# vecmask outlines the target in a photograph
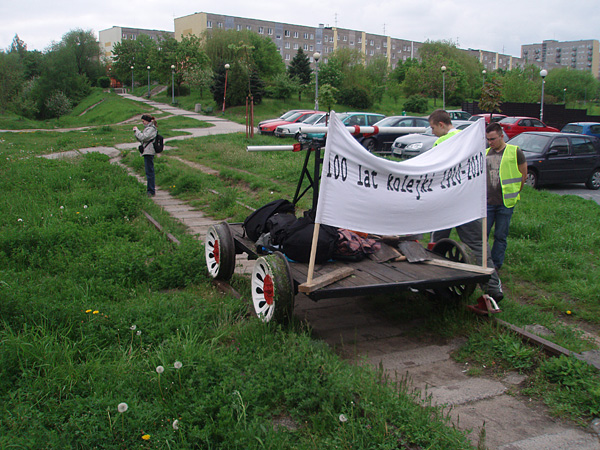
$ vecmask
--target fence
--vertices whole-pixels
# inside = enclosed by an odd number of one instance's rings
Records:
[[[568,123],[575,122],[600,122],[600,116],[594,115],[588,115],[586,110],[580,109],[569,109],[562,105],[548,104],[544,103],[544,122],[548,125],[560,129]],[[523,116],[540,118],[540,103],[521,103],[507,102],[500,105],[500,112],[508,116]],[[478,102],[462,102],[462,109],[472,114],[482,114],[490,111],[482,111],[478,106]]]

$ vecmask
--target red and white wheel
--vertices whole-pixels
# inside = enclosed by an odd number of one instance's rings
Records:
[[[235,267],[235,243],[229,225],[225,222],[215,225],[210,226],[207,232],[205,243],[205,255],[208,272],[213,278],[221,280],[228,280],[232,277]]]
[[[279,322],[286,322],[291,318],[293,313],[295,292],[290,270],[286,258],[279,252],[272,253],[274,254],[259,257],[254,265],[251,282],[252,296],[254,309],[258,317],[264,322],[269,322],[272,320]]]

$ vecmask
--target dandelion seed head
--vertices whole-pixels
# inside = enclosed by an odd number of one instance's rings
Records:
[[[60,206],[61,211],[63,208],[64,210],[64,206]]]
[[[124,403],[119,403],[118,407],[118,411],[119,413],[123,413],[127,411],[128,410],[128,406],[127,403],[122,402]]]
[[[348,419],[347,418],[345,415],[346,414],[340,414],[339,417],[339,421],[343,423],[347,422]]]
[[[137,327],[134,323],[131,327],[130,325],[130,330],[136,330]]]
[[[179,361],[175,361],[174,366],[175,369],[180,369],[182,367],[182,363]]]
[[[140,336],[142,333],[142,331],[141,330],[137,330],[136,333],[136,335]]]
[[[160,374],[164,372],[164,367],[160,365],[156,367],[156,371],[159,375]]]
[[[20,218],[16,221],[21,222],[23,222],[23,220],[24,219]]]
[[[179,422],[177,419],[173,421],[172,426],[174,430],[178,430],[179,428]]]
[[[83,208],[86,209],[89,207],[86,205],[84,205]]]

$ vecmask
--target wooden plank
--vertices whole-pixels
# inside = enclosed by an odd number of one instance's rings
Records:
[[[354,273],[354,269],[350,267],[343,267],[329,273],[313,279],[310,284],[306,283],[300,284],[298,287],[299,292],[305,293],[309,293],[314,291],[320,288],[331,284],[341,279],[345,278]]]
[[[423,264],[434,265],[450,268],[466,271],[490,275],[496,270],[492,268],[484,268],[481,266],[467,264],[446,260],[440,260],[436,259],[434,260],[424,261]]]

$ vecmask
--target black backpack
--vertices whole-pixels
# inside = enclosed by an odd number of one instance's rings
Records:
[[[154,147],[156,153],[161,153],[164,149],[164,139],[162,135],[158,134],[157,134],[155,138],[153,143]]]
[[[278,213],[292,213],[293,215],[295,209],[294,204],[285,199],[277,199],[259,208],[252,213],[244,220],[243,225],[246,234],[252,241],[256,242],[260,235],[268,231],[266,227],[268,219]]]
[[[309,263],[315,224],[312,212],[307,212],[304,217],[298,219],[287,226],[285,230],[285,235],[282,245],[282,250],[285,255],[292,260],[303,263]],[[320,264],[325,262],[332,258],[338,237],[337,228],[327,225],[321,224],[319,230],[315,262]]]

